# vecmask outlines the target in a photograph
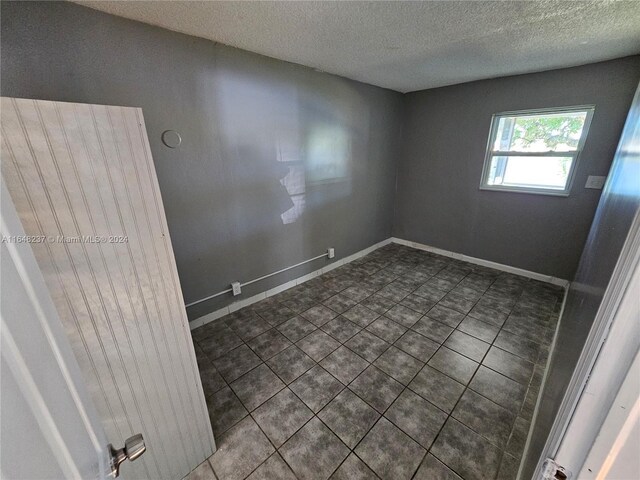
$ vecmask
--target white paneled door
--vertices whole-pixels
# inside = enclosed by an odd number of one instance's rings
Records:
[[[109,441],[119,447],[131,434],[143,433],[148,450],[140,459],[122,468],[124,479],[180,479],[211,454],[215,448],[187,320],[162,203],[141,109],[135,108],[2,98],[2,175],[76,357]]]

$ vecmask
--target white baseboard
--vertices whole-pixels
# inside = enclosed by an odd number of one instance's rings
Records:
[[[546,275],[494,262],[473,257],[402,239],[392,237],[344,258],[336,261],[322,268],[250,297],[235,302],[230,305],[205,315],[189,322],[190,329],[192,330],[252,304],[282,292],[305,282],[364,256],[381,247],[391,243],[395,243],[430,252],[440,255],[514,274],[568,288],[569,281]]]
[[[245,307],[289,289],[355,260],[364,256],[379,248],[391,243],[393,239],[389,238],[346,257],[333,262],[322,268],[255,295],[235,302],[230,305],[205,315],[189,322],[189,326],[191,330],[211,322]]]
[[[469,256],[463,254],[445,250],[419,243],[392,237],[391,242],[430,252],[440,255],[491,268],[525,277],[560,286],[566,289],[571,283],[567,280],[519,268]]]

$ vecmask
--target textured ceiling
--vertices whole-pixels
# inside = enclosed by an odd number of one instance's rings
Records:
[[[375,85],[405,92],[500,76],[578,65],[640,53],[640,1],[615,1],[583,2],[554,1],[441,1],[407,2],[345,2],[111,1],[80,1],[76,2],[99,10],[318,69]]]

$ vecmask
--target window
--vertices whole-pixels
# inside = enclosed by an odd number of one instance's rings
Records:
[[[568,196],[580,152],[584,144],[594,110],[594,106],[583,106],[551,109],[501,113],[493,116],[480,189]]]

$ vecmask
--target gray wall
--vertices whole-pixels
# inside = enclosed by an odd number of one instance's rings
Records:
[[[394,236],[563,278],[573,278],[601,192],[582,188],[588,174],[606,175],[640,74],[640,56],[568,69],[470,83],[403,95],[109,15],[68,3],[2,3],[1,95],[8,96],[143,107],[186,302],[226,288],[232,280],[248,280],[316,255],[333,245],[339,259],[383,239]],[[571,195],[566,198],[478,190],[491,115],[498,111],[594,103],[596,111]],[[575,289],[570,294],[560,333],[560,342],[571,347],[558,350],[551,359],[550,381],[543,391],[543,409],[535,426],[533,447],[525,467],[532,470],[602,296]],[[601,292],[606,285],[627,229],[632,207],[627,198],[613,191],[604,197],[576,280]],[[317,179],[314,163],[327,138],[340,139],[331,154],[345,162]],[[326,264],[322,260],[247,288],[246,295],[264,290]],[[174,151],[163,146],[159,135],[168,128],[181,132],[184,144]],[[192,319],[230,302],[229,296],[194,307],[189,313]],[[304,197],[304,212],[283,222],[281,215]],[[290,172],[299,173],[287,190],[280,182]],[[396,164],[398,177],[394,219]]]
[[[539,409],[533,428],[530,447],[524,461],[522,479],[531,478],[583,348],[622,248],[634,218],[640,209],[640,152],[637,147],[640,136],[640,87],[638,87],[611,170],[609,178],[596,211],[595,217],[579,265],[577,273],[568,293],[564,313],[559,325],[557,343],[550,360],[545,384],[541,394]],[[593,423],[603,422],[603,418],[593,418]],[[584,444],[595,439],[580,439]],[[617,390],[610,392],[611,402]],[[620,365],[621,372],[626,372],[625,367]]]
[[[587,175],[607,175],[640,74],[640,57],[636,56],[579,67],[482,81],[411,93],[404,96],[407,111],[404,130],[404,151],[399,165],[394,236],[464,254],[570,280],[574,275],[601,192],[584,188]],[[480,191],[479,187],[492,114],[504,111],[595,103],[596,108],[588,138],[582,154],[573,187],[568,198],[507,192]]]
[[[574,68],[470,83],[403,95],[305,68],[66,3],[2,2],[1,95],[8,96],[143,107],[186,303],[227,288],[231,280],[246,281],[322,253],[329,246],[335,247],[338,259],[391,236],[395,236],[470,255],[568,279],[573,276],[601,192],[582,188],[588,174],[606,175],[640,71],[640,56]],[[499,111],[587,103],[596,103],[596,112],[571,195],[567,198],[478,190],[491,114]],[[246,288],[244,297],[256,293],[325,265],[324,259]],[[327,138],[340,140],[330,155],[343,161],[339,168],[317,178],[315,164]],[[191,319],[231,302],[228,295],[189,309]],[[161,144],[160,135],[166,128],[182,133],[183,145],[174,151]],[[304,209],[296,219],[280,217],[296,202],[304,201]],[[288,190],[280,183],[287,174]]]
[[[142,107],[165,206],[184,296],[187,303],[224,289],[234,280],[246,281],[321,254],[328,246],[336,247],[336,260],[391,236],[396,162],[399,150],[402,106],[402,94],[371,86],[99,12],[69,3],[2,2],[1,95],[7,96]],[[327,264],[322,260],[246,288],[246,297]],[[330,155],[344,162],[338,169],[318,175],[317,163],[326,149],[327,138],[340,140]],[[169,128],[181,132],[183,145],[173,151],[161,143],[161,133]],[[230,295],[189,310],[192,319],[230,302]],[[286,224],[280,215],[304,199],[304,211],[292,222]],[[281,178],[293,171],[289,190],[282,186]]]

